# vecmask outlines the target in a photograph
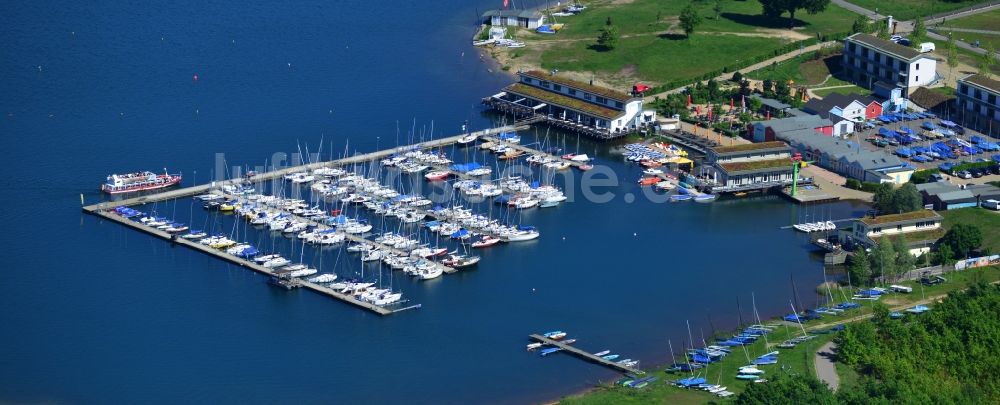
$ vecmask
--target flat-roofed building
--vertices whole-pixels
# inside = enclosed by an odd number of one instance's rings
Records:
[[[944,218],[932,210],[921,209],[916,211],[906,213],[864,217],[857,220],[853,223],[851,238],[868,246],[874,246],[880,238],[885,237],[895,238],[901,235],[905,236],[909,244],[911,254],[916,255],[928,252],[932,244],[943,235],[944,231],[941,225]]]
[[[539,71],[523,71],[518,73],[519,81],[506,87],[501,92],[483,99],[483,103],[498,111],[514,114],[519,117],[532,117],[539,116],[551,124],[573,130],[602,139],[611,139],[648,126],[655,125],[656,113],[652,110],[644,110],[643,98],[625,92],[598,86],[560,76],[556,74]]]
[[[485,12],[482,16],[483,24],[488,24],[494,26],[516,26],[531,29],[535,29],[544,24],[545,19],[545,15],[539,11],[527,10],[500,9],[498,10],[492,10]]]
[[[979,130],[985,133],[990,132],[991,135],[1000,134],[1000,81],[995,80],[978,74],[971,74],[958,80],[955,94],[956,98],[956,106],[961,113],[952,116],[952,118],[959,120],[962,124]]]
[[[911,48],[864,33],[856,33],[844,39],[844,50],[842,61],[844,72],[851,81],[872,90],[879,81],[901,88],[904,97],[908,94],[910,88],[929,85],[937,80],[936,64],[937,60],[930,56]]]
[[[783,142],[766,142],[714,147],[709,149],[706,158],[709,166],[705,168],[703,176],[713,192],[732,192],[750,190],[766,189],[788,185],[793,182],[794,172],[791,151],[788,145]]]

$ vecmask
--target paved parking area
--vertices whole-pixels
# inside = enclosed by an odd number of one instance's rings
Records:
[[[876,151],[880,150],[893,155],[897,149],[904,145],[895,146],[891,145],[880,147],[864,140],[870,137],[879,137],[879,127],[898,132],[903,126],[913,130],[915,134],[920,135],[924,140],[904,146],[911,148],[923,146],[929,147],[936,142],[943,142],[953,138],[959,138],[971,143],[971,136],[979,136],[993,143],[1000,143],[1000,139],[990,137],[975,131],[967,129],[965,134],[952,137],[929,139],[922,136],[927,131],[921,127],[924,121],[929,121],[939,126],[940,118],[927,118],[884,124],[880,122],[873,128],[855,132],[851,136],[853,140],[859,143],[867,150]],[[985,151],[980,154],[956,157],[951,159],[937,159],[927,162],[919,162],[906,158],[900,157],[900,159],[919,169],[937,169],[939,165],[948,162],[955,164],[974,162],[978,159],[992,160],[991,156],[1000,155],[1000,151]]]

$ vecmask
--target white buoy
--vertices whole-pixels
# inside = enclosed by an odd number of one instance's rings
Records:
[[[637,233],[633,233],[633,236],[637,236]]]

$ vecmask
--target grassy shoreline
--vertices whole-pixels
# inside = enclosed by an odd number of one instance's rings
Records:
[[[780,350],[779,365],[761,366],[767,373],[763,377],[780,373],[808,373],[815,376],[814,357],[820,346],[833,339],[834,333],[820,334],[815,338],[790,349],[777,349],[774,345],[788,338],[801,335],[798,325],[785,324],[767,336],[768,346],[763,339],[746,346],[747,354],[739,347],[734,347],[732,353],[721,361],[708,366],[707,377],[710,383],[727,386],[729,390],[739,394],[749,383],[735,379],[735,372],[738,367],[747,364],[747,357],[753,358],[773,350]],[[567,404],[644,403],[699,404],[720,400],[713,395],[703,391],[681,389],[672,385],[670,381],[686,377],[687,373],[667,374],[662,371],[665,364],[646,369],[648,375],[659,377],[657,381],[642,389],[635,389],[604,384],[573,395],[562,398],[557,402]],[[916,305],[936,302],[951,292],[962,290],[979,281],[994,283],[1000,282],[1000,267],[993,266],[984,268],[945,273],[948,283],[924,287],[922,293],[918,283],[910,281],[897,283],[914,287],[914,292],[909,294],[891,294],[883,302],[896,312]],[[804,324],[805,329],[811,333],[829,329],[836,325],[867,320],[872,316],[872,302],[863,300],[861,308],[846,311],[838,316],[825,316],[820,320]],[[849,387],[857,381],[858,375],[842,364],[836,363],[842,387]]]

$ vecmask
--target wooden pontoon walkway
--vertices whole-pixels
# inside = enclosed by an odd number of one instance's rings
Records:
[[[233,180],[228,180],[189,187],[115,201],[110,201],[82,206],[83,212],[124,225],[131,228],[207,254],[271,277],[275,276],[272,269],[199,243],[178,237],[120,216],[113,210],[118,207],[138,205],[208,193],[221,189],[224,185],[233,184]],[[288,174],[325,167],[339,166],[376,160],[398,153],[414,149],[426,149],[447,146],[470,134],[462,134],[421,143],[352,156],[338,160],[314,163],[265,172],[253,176],[249,180],[254,183],[278,179]],[[355,299],[352,295],[344,294],[324,286],[299,279],[289,282],[289,287],[304,287],[316,292],[371,311],[380,315],[388,315],[396,312],[420,307],[416,305],[395,309],[390,309]],[[471,133],[481,137],[521,129],[513,125]],[[375,243],[355,235],[346,235],[349,240],[366,243]],[[448,266],[446,271],[450,273],[456,271]]]
[[[623,372],[635,375],[645,374],[642,370],[622,365],[612,361],[607,360],[593,354],[556,340],[550,339],[544,336],[537,334],[531,334],[529,337],[542,343],[561,348],[563,352],[567,352],[583,359],[612,369]]]
[[[179,245],[185,246],[203,253],[211,255],[234,264],[268,276],[275,276],[274,272],[269,268],[230,254],[218,249],[179,237],[173,238],[171,234],[123,217],[112,212],[95,210],[87,212],[103,218],[152,235]],[[355,299],[353,296],[341,293],[321,285],[302,280],[295,280],[294,284],[357,306],[371,311],[381,315],[393,314],[394,310],[382,307],[366,302]]]

